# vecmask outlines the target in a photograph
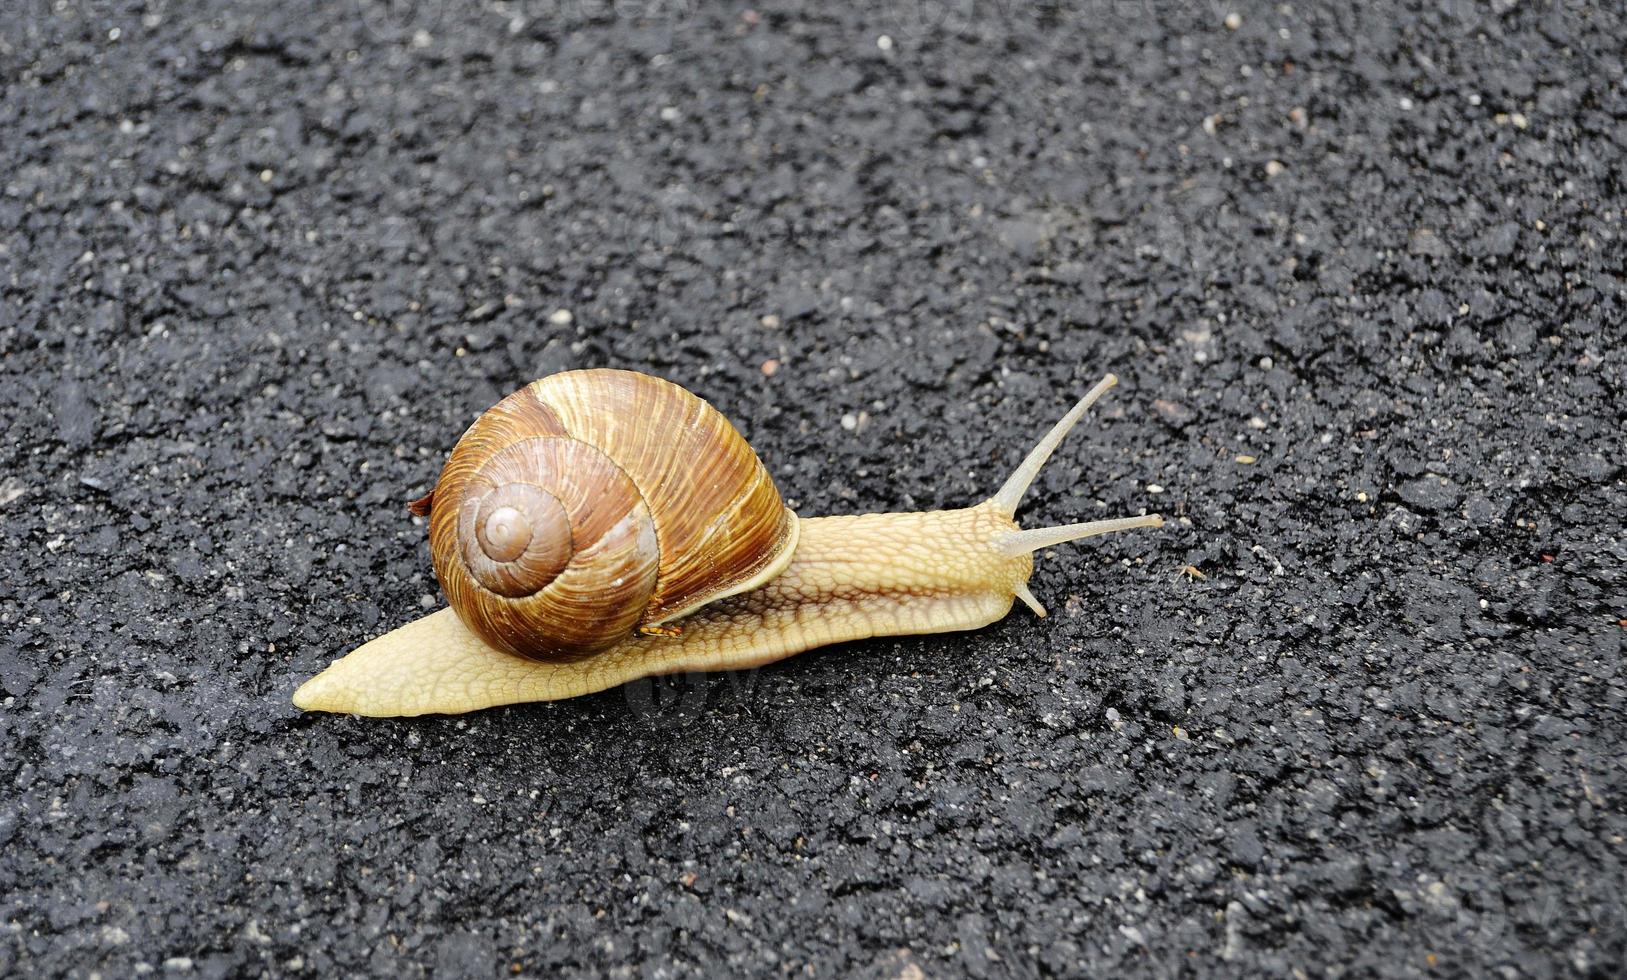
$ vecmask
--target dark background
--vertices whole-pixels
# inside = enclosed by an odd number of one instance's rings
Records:
[[[1627,112],[1620,5],[1546,2],[1368,4],[974,0],[866,5],[697,3],[684,0],[227,4],[26,0],[0,31],[0,749],[0,975],[568,973],[873,975],[1617,973],[1627,955],[1624,855],[1624,200]],[[647,682],[575,701],[405,722],[298,715],[289,693],[331,659],[439,602],[420,524],[404,513],[473,415],[533,376],[595,364],[647,369],[690,386],[739,423],[802,514],[964,505],[991,493],[1045,426],[1106,369],[1125,379],[1051,465],[1023,515],[1030,525],[1162,509],[1171,524],[1044,554],[1033,584],[1054,618],[1017,612],[980,633],[852,643],[746,674]]]

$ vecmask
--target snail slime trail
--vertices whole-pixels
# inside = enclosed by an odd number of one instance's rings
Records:
[[[450,605],[357,648],[299,687],[293,701],[301,709],[388,717],[465,712],[499,705],[570,698],[661,673],[751,668],[821,646],[872,637],[975,629],[1003,618],[1018,599],[1043,618],[1045,609],[1027,588],[1035,550],[1095,535],[1163,524],[1158,514],[1033,529],[1019,529],[1014,517],[1024,493],[1067,433],[1117,379],[1106,375],[1049,431],[994,496],[971,507],[939,511],[800,518],[788,509],[762,463],[732,424],[703,400],[671,382],[630,371],[595,369],[555,374],[524,387],[482,414],[455,445],[432,491],[410,507],[428,518],[434,568]]]

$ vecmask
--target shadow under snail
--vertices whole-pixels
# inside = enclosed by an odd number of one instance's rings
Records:
[[[1069,430],[1117,378],[1108,374],[1055,425],[994,496],[972,507],[942,511],[800,518],[787,508],[757,455],[721,413],[676,384],[628,370],[591,369],[550,375],[506,397],[476,420],[457,443],[430,494],[409,506],[428,520],[433,565],[450,605],[365,644],[302,685],[292,699],[300,709],[380,716],[458,713],[507,704],[570,698],[660,673],[747,669],[825,645],[872,637],[975,629],[1003,618],[1018,598],[1042,618],[1046,611],[1027,587],[1037,549],[1104,533],[1163,524],[1156,515],[1020,530],[1013,517],[1027,488]]]

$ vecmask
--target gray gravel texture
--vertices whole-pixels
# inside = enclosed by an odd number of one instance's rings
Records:
[[[28,8],[0,32],[0,698],[0,976],[968,975],[1619,975],[1627,958],[1623,428],[1627,102],[1620,5],[1546,0],[1388,4],[962,0],[849,6],[576,0],[228,3],[11,0]],[[640,368],[687,384],[736,420],[804,515],[963,505],[992,492],[1043,428],[1106,369],[1125,381],[1063,449],[1023,514],[1030,525],[1161,509],[1170,525],[1045,553],[1033,583],[1053,617],[1022,611],[978,633],[851,643],[748,673],[645,682],[575,701],[405,722],[299,715],[289,693],[332,658],[439,603],[421,524],[404,513],[473,415],[527,379],[595,364]]]

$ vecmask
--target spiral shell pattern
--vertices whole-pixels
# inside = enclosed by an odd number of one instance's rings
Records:
[[[430,541],[436,572],[450,603],[469,628],[500,649],[542,660],[574,660],[606,648],[636,629],[676,619],[711,601],[754,587],[778,574],[791,559],[797,523],[752,449],[720,412],[679,386],[635,372],[598,369],[552,375],[510,395],[476,420],[455,447],[430,498]]]

